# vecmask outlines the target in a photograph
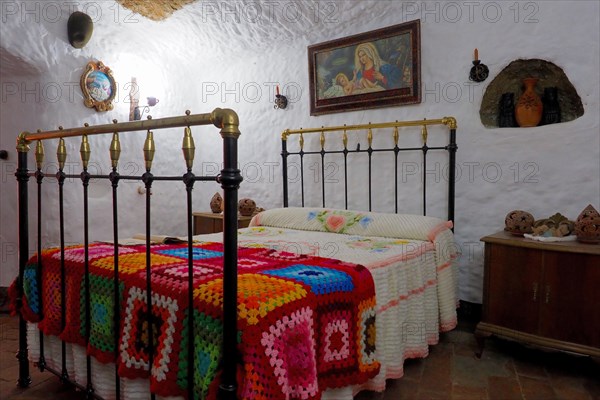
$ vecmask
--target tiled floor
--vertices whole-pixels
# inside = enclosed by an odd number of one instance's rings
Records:
[[[600,363],[589,358],[530,349],[517,344],[496,339],[489,339],[481,360],[474,357],[476,345],[471,330],[472,326],[463,324],[456,330],[442,335],[440,344],[431,348],[429,356],[425,359],[407,361],[403,379],[388,382],[388,388],[384,393],[362,392],[355,400],[383,399],[387,400],[418,399],[431,399],[548,400],[558,399],[571,400],[600,400]],[[47,372],[42,373],[31,367],[32,386],[25,390],[16,388],[15,384],[18,374],[18,365],[14,356],[18,345],[17,319],[0,314],[0,400],[51,399],[72,400],[83,399],[83,395],[63,386],[55,376]]]

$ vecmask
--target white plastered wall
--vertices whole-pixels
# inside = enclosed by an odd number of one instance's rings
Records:
[[[525,209],[539,219],[559,212],[573,219],[589,203],[600,208],[600,95],[599,61],[600,7],[597,1],[471,2],[331,1],[293,3],[237,1],[201,2],[176,13],[165,22],[152,22],[121,8],[112,2],[81,2],[76,6],[92,15],[96,27],[91,42],[81,51],[70,47],[66,38],[67,2],[45,2],[59,4],[60,19],[42,2],[11,2],[1,2],[0,77],[2,88],[0,132],[1,148],[13,150],[15,137],[21,130],[54,129],[59,125],[66,127],[126,120],[129,110],[125,86],[132,76],[139,78],[141,99],[151,94],[161,101],[151,112],[154,117],[180,115],[186,110],[206,113],[217,107],[234,108],[241,118],[240,166],[245,178],[239,197],[251,197],[264,208],[281,206],[280,132],[289,128],[454,116],[458,121],[458,177],[456,191],[456,234],[460,248],[460,299],[481,302],[483,254],[482,236],[502,229],[504,217],[511,209]],[[422,104],[332,114],[316,117],[309,116],[307,45],[404,22],[421,18]],[[581,97],[586,113],[573,122],[533,128],[486,129],[479,120],[479,107],[487,84],[511,61],[521,58],[542,58],[562,67]],[[13,154],[2,164],[2,265],[0,269],[0,286],[7,286],[16,274],[16,186],[12,177],[17,157]],[[113,111],[101,114],[84,107],[78,83],[85,64],[94,58],[113,68],[120,92]],[[182,189],[157,185],[153,201],[157,210],[152,230],[170,234],[183,234]],[[119,218],[124,234],[143,231],[143,199],[136,183],[122,183]],[[214,128],[193,128],[198,151],[194,173],[213,172],[220,166],[220,139]],[[92,240],[110,237],[112,231],[109,186],[92,188]],[[172,130],[155,135],[159,142],[155,165],[158,172],[181,161],[181,132]],[[69,204],[67,243],[82,240],[81,188],[74,181],[67,189],[73,199]],[[140,172],[144,133],[122,137],[127,172]],[[57,202],[51,199],[45,206],[44,240],[57,243]],[[467,81],[473,52],[476,47],[492,78],[478,84]],[[108,172],[108,138],[92,139],[94,166],[103,172]],[[217,186],[199,183],[194,192],[196,210],[206,210]],[[274,86],[276,82],[291,101],[287,110],[273,110]],[[354,184],[350,191],[351,205],[364,209],[364,187]],[[374,203],[375,211],[393,211],[393,193]],[[432,168],[427,179],[445,184],[444,163]],[[417,213],[421,210],[406,194],[401,196],[401,211]],[[71,163],[77,164],[79,143],[68,141]],[[429,214],[444,217],[445,203],[431,205]],[[406,161],[406,181],[414,181],[413,170],[414,160]],[[47,147],[48,162],[55,162],[55,148]],[[390,173],[382,170],[378,183],[386,183]],[[320,206],[320,198],[315,198],[310,205]],[[340,168],[334,177],[342,179]]]

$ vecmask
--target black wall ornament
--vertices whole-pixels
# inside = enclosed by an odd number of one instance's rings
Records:
[[[67,23],[69,44],[76,48],[83,48],[87,44],[91,37],[93,32],[93,23],[90,16],[80,11],[75,11],[70,16]]]
[[[486,65],[481,63],[478,56],[478,51],[476,48],[474,51],[474,57],[473,66],[470,71],[469,78],[471,81],[480,82],[484,81],[489,75],[489,69]]]

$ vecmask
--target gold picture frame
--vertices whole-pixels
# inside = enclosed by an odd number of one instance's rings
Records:
[[[89,108],[95,108],[97,112],[113,110],[113,106],[112,102],[116,95],[116,84],[110,68],[105,65],[100,61],[96,62],[92,61],[87,64],[84,72],[81,77],[80,84],[84,99],[84,105]]]
[[[365,109],[421,103],[420,19],[404,23],[318,44],[308,46],[310,109],[310,114],[315,115]]]

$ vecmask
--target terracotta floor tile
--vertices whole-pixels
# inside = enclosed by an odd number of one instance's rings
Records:
[[[548,375],[545,369],[543,364],[529,359],[515,359],[514,362],[515,369],[518,375],[532,378],[543,379],[547,379]]]
[[[577,357],[562,353],[549,353],[523,347],[517,343],[492,338],[488,339],[481,360],[474,356],[476,344],[471,331],[456,331],[440,334],[440,343],[430,348],[430,355],[424,359],[406,360],[404,367],[404,378],[397,380],[388,380],[385,393],[363,392],[356,396],[355,400],[535,400],[600,400],[600,365],[585,357]],[[84,398],[84,394],[61,384],[57,377],[48,372],[42,373],[31,365],[30,370],[32,385],[26,390],[17,388],[18,364],[15,356],[18,346],[18,320],[0,314],[0,400],[79,400]]]
[[[452,374],[452,383],[460,385],[474,387],[487,387],[488,383],[488,378],[491,376],[511,377],[515,375],[511,371],[511,360],[506,358],[486,358],[478,359],[475,357],[467,357],[459,355],[455,355],[453,359]]]
[[[416,382],[420,382],[423,373],[425,362],[421,359],[411,359],[405,360],[404,367],[404,373],[403,380],[408,380]]]
[[[548,380],[544,379],[537,379],[521,376],[519,378],[521,385],[522,390],[524,397],[528,400],[556,400],[557,397],[553,389]]]
[[[450,393],[452,388],[451,367],[452,366],[451,357],[446,358],[430,359],[430,363],[426,363],[420,383],[420,387],[426,388],[428,392],[445,393]]]
[[[490,377],[488,380],[488,395],[490,400],[523,400],[523,396],[521,392],[521,388],[518,382],[515,378],[497,377]]]
[[[558,399],[581,400],[592,400],[591,394],[585,389],[586,377],[580,377],[561,376],[549,379],[551,385]]]
[[[454,384],[452,390],[452,400],[488,400],[488,395],[486,387],[470,386],[466,386]]]
[[[451,391],[444,392],[440,392],[425,390],[419,390],[419,391],[416,398],[418,400],[446,400],[451,399]],[[424,389],[426,388],[421,388]]]
[[[418,397],[418,392],[420,385],[414,381],[402,379],[388,381],[387,387],[384,393],[384,400],[413,400]]]
[[[594,377],[589,377],[587,378],[585,384],[584,382],[584,387],[588,392],[594,400],[600,400],[600,378],[598,378],[599,374]]]

